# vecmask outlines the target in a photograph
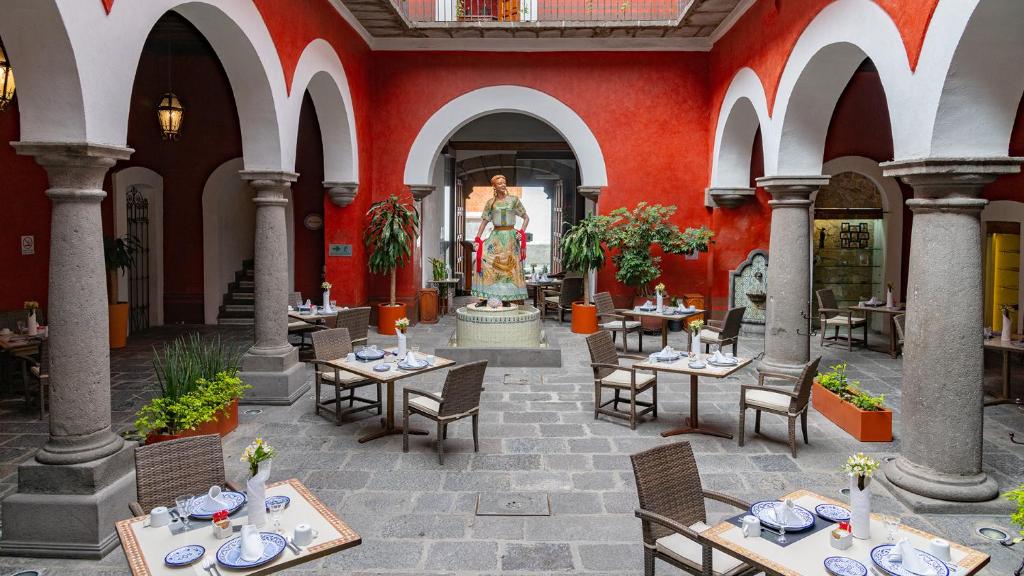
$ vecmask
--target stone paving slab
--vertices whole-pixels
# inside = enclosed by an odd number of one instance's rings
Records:
[[[240,479],[246,474],[237,457],[257,434],[280,449],[272,476],[300,478],[364,537],[361,546],[283,573],[298,575],[523,575],[572,574],[629,576],[643,574],[639,522],[632,513],[637,504],[629,454],[678,440],[691,441],[705,486],[753,501],[804,487],[836,498],[849,481],[837,469],[849,453],[860,450],[879,458],[894,455],[900,447],[900,360],[875,352],[811,345],[826,366],[844,360],[866,390],[884,394],[894,410],[895,442],[861,444],[812,409],[809,418],[810,445],[800,445],[796,460],[789,455],[785,419],[764,415],[761,436],[748,427],[746,445],[739,449],[735,440],[698,436],[660,438],[660,432],[680,425],[689,408],[689,386],[685,377],[659,377],[659,419],[644,418],[633,432],[623,421],[593,418],[593,388],[584,339],[549,319],[544,328],[560,338],[564,367],[494,368],[486,374],[480,425],[480,453],[474,453],[468,421],[450,427],[445,465],[437,463],[433,435],[410,437],[410,452],[403,453],[400,435],[360,444],[356,438],[380,425],[378,416],[360,413],[340,426],[312,413],[312,392],[292,406],[263,407],[261,415],[241,415],[239,429],[224,439],[228,475]],[[115,424],[122,431],[130,429],[133,413],[158,390],[151,368],[151,346],[190,330],[219,335],[242,349],[252,342],[250,329],[234,327],[164,327],[133,338],[128,348],[113,352],[111,393]],[[973,546],[994,556],[985,574],[1009,574],[1017,566],[1021,554],[982,540],[973,531],[984,524],[1010,528],[1005,516],[913,515],[881,487],[872,495],[874,510],[894,510],[905,523]],[[18,386],[0,397],[0,494],[16,489],[17,467],[47,438],[48,424],[35,420],[36,409],[25,410]],[[985,467],[1004,489],[1024,480],[1024,448],[1009,443],[1010,430],[1024,437],[1024,414],[1014,406],[999,406],[985,410]],[[551,517],[481,517],[474,515],[479,492],[536,491],[551,495]],[[701,383],[701,414],[709,422],[733,432],[737,427],[739,384],[756,381],[749,367],[728,380]],[[48,575],[127,574],[123,553],[117,549],[99,562],[0,558],[0,576],[25,567],[45,568]],[[410,341],[429,351],[449,338],[453,328],[450,317],[435,325],[412,327]],[[436,392],[442,387],[444,371],[414,377],[404,382]],[[990,358],[986,386],[992,391],[999,387],[999,358]],[[742,338],[740,355],[755,355],[763,349],[763,340]],[[713,521],[735,512],[718,504],[708,507]],[[682,347],[686,337],[679,332],[670,336],[673,346]],[[389,345],[392,340],[373,334],[370,342]],[[1014,371],[1018,390],[1024,381],[1024,369]],[[680,573],[659,563],[658,575]]]

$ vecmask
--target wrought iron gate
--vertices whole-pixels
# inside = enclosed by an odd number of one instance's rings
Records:
[[[135,333],[149,328],[150,312],[150,291],[149,286],[150,278],[149,213],[149,200],[133,185],[128,191],[126,197],[127,235],[137,241],[137,248],[133,265],[128,269],[129,313],[130,332]]]
[[[552,273],[558,273],[562,271],[561,252],[560,244],[562,235],[565,230],[564,219],[564,182],[561,180],[556,180],[554,186],[551,225],[551,269]]]

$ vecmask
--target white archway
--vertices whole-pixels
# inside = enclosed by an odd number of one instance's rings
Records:
[[[304,94],[308,89],[316,111],[323,143],[324,167],[324,180],[328,182],[359,182],[359,160],[355,119],[349,85],[341,62],[335,50],[324,39],[316,39],[306,47],[299,58],[293,77],[289,102],[288,122],[285,133],[288,140],[286,149],[289,153],[285,161],[294,166],[299,118]]]
[[[411,146],[404,171],[404,183],[409,186],[432,186],[436,160],[443,146],[458,129],[477,118],[499,112],[522,113],[546,122],[564,138],[576,156],[581,172],[581,186],[603,187],[607,185],[607,174],[602,151],[598,142],[589,128],[578,114],[559,100],[543,92],[522,86],[503,85],[481,88],[464,94],[450,101],[435,112],[423,126]]]
[[[813,175],[821,173],[825,140],[835,105],[853,74],[865,58],[870,58],[877,69],[887,99],[895,153],[898,158],[906,147],[914,126],[907,126],[903,113],[905,107],[912,106],[911,73],[907,56],[898,28],[886,12],[871,0],[838,0],[823,9],[803,32],[794,47],[780,79],[774,104],[772,135],[765,138],[765,175]]]
[[[159,326],[164,324],[164,262],[163,177],[151,169],[140,167],[130,167],[112,173],[114,222],[115,236],[120,237],[128,233],[126,205],[127,193],[133,186],[149,201],[149,236],[148,240],[150,277],[149,284],[149,326]],[[126,275],[119,275],[118,294],[128,294],[128,279]]]
[[[242,158],[234,158],[217,167],[207,179],[202,196],[203,234],[204,323],[216,324],[220,306],[230,283],[234,281],[235,271],[240,269],[243,260],[252,259],[254,255],[255,215],[256,207],[252,200],[253,194],[248,184],[240,178],[239,173],[243,166]]]
[[[771,122],[767,106],[763,84],[755,72],[749,68],[743,68],[734,77],[723,99],[717,123],[712,163],[711,188],[749,188],[752,147],[758,129],[762,129],[762,135]]]

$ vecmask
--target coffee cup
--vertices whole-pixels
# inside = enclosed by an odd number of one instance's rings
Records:
[[[347,354],[346,358],[346,362],[355,362],[356,360],[356,354],[353,352],[351,352]]]
[[[310,545],[317,536],[319,532],[308,525],[309,524],[300,523],[295,526],[294,533],[294,543],[298,546],[302,547]]]
[[[160,506],[152,509],[150,513],[150,526],[155,527],[160,527],[168,525],[171,520],[170,513],[167,507]]]
[[[934,538],[929,543],[929,553],[944,562],[948,562],[951,561],[950,548],[949,542],[938,538]]]
[[[758,518],[752,515],[746,515],[741,520],[741,529],[745,538],[753,537],[757,537],[761,535],[761,524]]]

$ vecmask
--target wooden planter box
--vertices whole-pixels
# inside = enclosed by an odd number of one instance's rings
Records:
[[[146,438],[145,445],[187,437],[212,434],[218,434],[223,437],[238,427],[238,402],[236,398],[217,415],[217,420],[203,423],[195,429],[178,434],[170,434],[150,433]]]
[[[837,395],[820,385],[815,378],[812,390],[812,404],[816,410],[859,441],[866,442],[892,442],[892,412],[888,409],[880,411],[864,411],[852,404],[843,400]]]

